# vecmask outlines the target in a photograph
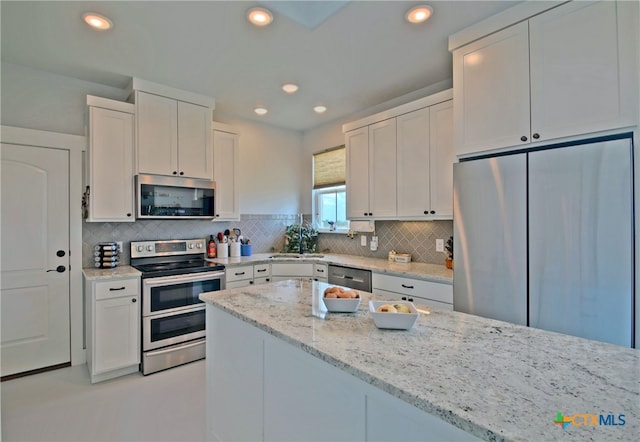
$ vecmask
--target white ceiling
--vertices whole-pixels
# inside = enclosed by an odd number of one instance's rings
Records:
[[[303,131],[423,88],[452,77],[451,55],[447,50],[447,36],[513,5],[518,1],[367,1],[333,2],[328,9],[318,2],[194,1],[47,1],[39,2],[2,0],[1,5],[1,60],[124,89],[132,76],[213,97],[216,101],[216,110],[231,116],[258,121],[293,130]],[[261,3],[273,6],[274,22],[266,28],[254,28],[245,20],[245,11]],[[433,18],[423,25],[411,25],[404,20],[405,11],[417,3],[429,3],[434,9]],[[80,19],[86,11],[100,12],[114,20],[115,28],[106,32],[91,31]],[[288,96],[280,88],[285,81],[300,84],[300,91]],[[258,117],[252,112],[255,105],[266,105],[270,111],[265,117]],[[322,116],[311,111],[315,104],[325,104],[329,110]]]

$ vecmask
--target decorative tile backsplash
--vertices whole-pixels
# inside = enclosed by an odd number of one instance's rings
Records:
[[[412,261],[444,265],[446,255],[441,252],[436,252],[436,239],[443,239],[445,243],[453,234],[453,221],[376,221],[375,226],[378,243],[377,251],[371,251],[369,246],[373,233],[366,233],[367,239],[367,247],[361,246],[360,238],[361,234],[356,234],[353,239],[343,234],[320,234],[318,242],[318,252],[344,254],[387,259],[389,251],[394,250],[398,253],[411,253]]]
[[[143,220],[132,223],[83,223],[83,266],[90,267],[92,263],[94,245],[100,242],[121,241],[125,244],[120,260],[120,265],[128,265],[130,261],[130,241],[206,238],[228,229],[239,228],[244,237],[250,239],[253,246],[253,253],[265,253],[282,251],[284,244],[284,235],[286,227],[299,221],[296,215],[242,215],[239,222],[218,222],[187,220]],[[376,221],[376,232],[379,239],[378,252],[369,251],[369,244],[372,234],[367,232],[367,247],[360,246],[360,233],[352,239],[343,234],[319,234],[318,245],[318,252],[346,254],[371,257],[386,258],[391,248],[400,253],[411,253],[413,261],[440,264],[444,264],[445,254],[435,251],[435,240],[439,238],[446,240],[452,235],[453,229],[452,221],[436,221],[432,222]],[[305,221],[309,220],[309,216],[305,216]]]

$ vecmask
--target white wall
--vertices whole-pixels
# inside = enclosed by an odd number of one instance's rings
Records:
[[[127,95],[125,90],[102,85],[9,63],[3,62],[1,66],[1,124],[9,126],[79,135],[85,135],[86,94],[118,100],[125,100]]]
[[[300,214],[302,189],[311,176],[305,176],[305,166],[303,162],[302,139],[301,133],[271,126],[234,118],[214,111],[214,120],[231,125],[239,134],[240,155],[239,161],[241,170],[239,179],[240,209],[241,214]]]

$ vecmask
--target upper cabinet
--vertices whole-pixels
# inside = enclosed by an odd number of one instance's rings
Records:
[[[216,184],[215,198],[216,220],[240,220],[238,191],[239,161],[239,135],[230,127],[224,124],[213,122],[213,171]]]
[[[347,218],[352,219],[452,219],[452,169],[455,158],[453,146],[453,132],[452,91],[447,90],[343,126],[347,160]]]
[[[143,174],[153,174],[213,180],[213,158],[212,119],[213,99],[135,79],[131,85],[135,93],[137,149],[137,172]]]
[[[87,95],[87,101],[89,113],[89,143],[87,163],[88,171],[87,175],[89,188],[86,217],[88,222],[135,222],[134,209],[133,175],[134,141],[134,108],[132,104]]]
[[[492,34],[489,26],[499,29],[506,19],[516,21],[519,15],[510,10],[487,25],[485,37],[479,38],[483,28],[479,25],[450,37],[450,46],[453,50],[455,141],[457,155],[465,155],[495,149],[520,146],[584,134],[638,125],[637,43],[638,39],[637,2],[575,2],[566,3],[549,10],[535,11],[531,8],[548,8],[548,4],[527,4],[510,8],[529,19]],[[472,42],[461,45],[465,38]]]

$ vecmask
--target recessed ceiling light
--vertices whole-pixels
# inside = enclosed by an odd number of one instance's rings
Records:
[[[247,18],[250,22],[256,26],[264,26],[268,25],[273,21],[273,17],[270,11],[264,8],[256,7],[250,9],[247,13]]]
[[[415,24],[422,23],[428,20],[433,14],[433,10],[431,6],[425,5],[419,5],[415,6],[408,11],[405,16],[406,20],[410,22]]]
[[[83,20],[90,26],[95,29],[100,30],[110,30],[113,26],[113,22],[108,18],[100,14],[92,12],[87,13],[83,14]]]
[[[321,114],[327,111],[327,107],[323,105],[318,105],[313,108],[313,109],[315,113]]]
[[[287,93],[289,94],[293,94],[294,93],[299,89],[298,85],[291,83],[287,83],[282,86],[282,90]]]
[[[268,109],[262,106],[259,106],[254,108],[254,112],[258,115],[262,116],[268,113]]]

